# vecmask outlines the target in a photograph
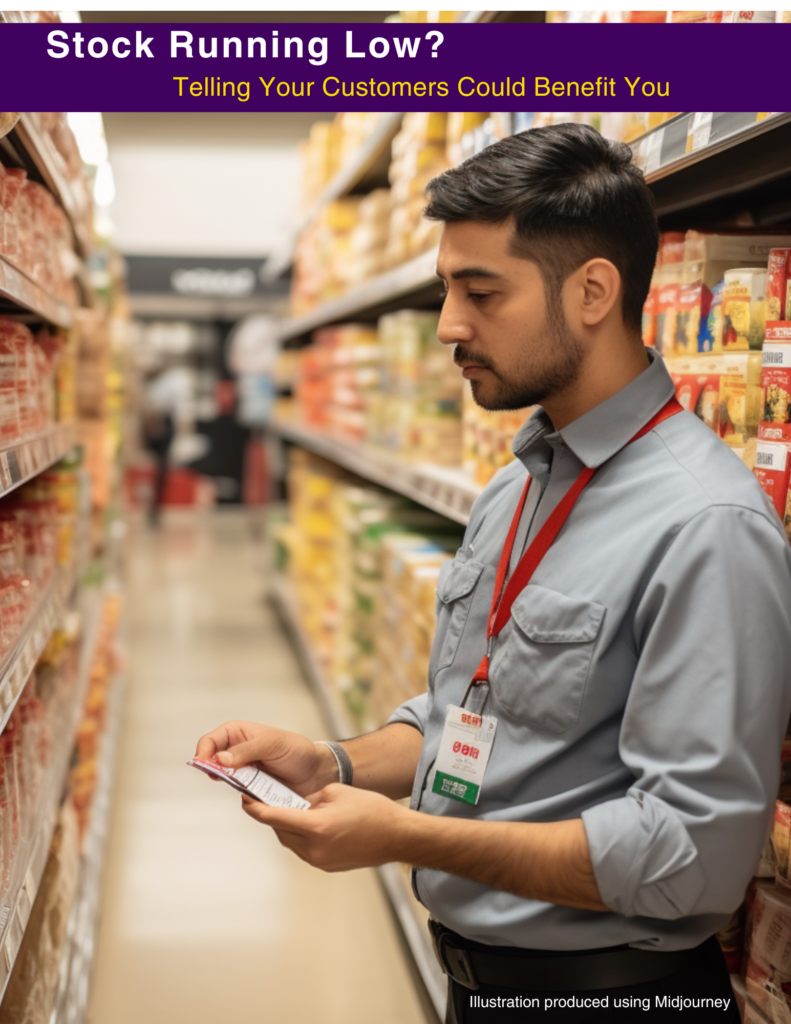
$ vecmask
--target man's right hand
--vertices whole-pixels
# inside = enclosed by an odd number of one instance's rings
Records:
[[[256,723],[244,721],[231,721],[224,724],[201,738],[198,743],[195,756],[207,760],[215,759],[225,767],[238,768],[252,763],[303,796],[314,794],[331,783],[338,781],[337,763],[331,750],[323,744],[316,743],[299,734]]]

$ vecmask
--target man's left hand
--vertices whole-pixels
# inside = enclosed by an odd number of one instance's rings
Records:
[[[379,794],[339,784],[331,784],[308,798],[312,806],[309,810],[300,810],[270,807],[245,795],[242,799],[243,810],[252,818],[273,828],[281,844],[311,865],[328,872],[334,872],[379,865],[399,859],[397,837],[408,824],[410,814],[406,808]]]

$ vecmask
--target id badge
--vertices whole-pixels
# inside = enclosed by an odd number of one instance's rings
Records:
[[[448,798],[474,805],[478,802],[482,783],[492,748],[497,722],[496,717],[480,715],[461,707],[449,705],[436,763],[436,768],[432,792]]]

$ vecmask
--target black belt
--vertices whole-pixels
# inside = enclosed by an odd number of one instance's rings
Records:
[[[473,990],[485,985],[522,990],[573,992],[603,990],[647,983],[670,976],[698,960],[717,939],[711,938],[695,948],[677,951],[647,951],[624,946],[569,952],[519,951],[506,947],[487,947],[468,941],[431,918],[429,924],[435,952],[444,972],[458,984]]]

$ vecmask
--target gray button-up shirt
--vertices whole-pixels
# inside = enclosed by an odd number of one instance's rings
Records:
[[[411,802],[424,813],[497,821],[549,822],[582,817],[601,898],[612,912],[590,912],[519,897],[439,871],[420,869],[413,875],[417,895],[439,921],[467,937],[485,943],[544,949],[581,949],[629,943],[640,948],[691,948],[718,930],[741,901],[764,842],[778,786],[780,747],[791,710],[791,550],[778,517],[749,470],[700,419],[683,411],[627,447],[623,447],[674,393],[662,359],[652,353],[651,365],[623,390],[558,432],[541,409],[529,419],[513,441],[517,461],[500,471],[474,504],[463,547],[441,572],[438,588],[438,623],[429,670],[428,693],[401,705],[390,720],[416,725],[425,735]],[[528,472],[536,474],[515,546],[520,554],[584,466],[600,467],[527,587],[513,604],[512,617],[494,644],[487,711],[499,724],[477,807],[432,794],[433,768],[448,704],[459,704],[486,647],[486,627],[497,563]]]

